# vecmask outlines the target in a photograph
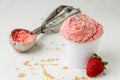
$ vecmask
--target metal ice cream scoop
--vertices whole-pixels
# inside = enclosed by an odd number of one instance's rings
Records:
[[[13,41],[12,35],[15,31],[20,30],[24,30],[28,32],[33,35],[33,34],[37,36],[41,33],[45,33],[50,31],[51,32],[59,32],[60,26],[63,21],[67,18],[73,15],[82,12],[78,9],[74,8],[71,6],[62,5],[60,6],[53,11],[47,18],[43,21],[41,26],[37,28],[32,31],[30,31],[23,29],[15,29],[11,32],[10,37],[10,43],[14,49],[20,52],[25,52],[30,50],[34,45],[36,41],[36,39],[35,39],[32,41],[28,43],[24,43],[18,42],[14,40]]]

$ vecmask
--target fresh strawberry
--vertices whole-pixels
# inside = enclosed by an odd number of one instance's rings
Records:
[[[94,77],[103,72],[104,70],[105,68],[106,70],[105,65],[109,64],[107,63],[109,62],[102,61],[102,60],[97,54],[93,54],[93,55],[92,59],[91,57],[87,64],[87,68],[86,72],[89,77]]]

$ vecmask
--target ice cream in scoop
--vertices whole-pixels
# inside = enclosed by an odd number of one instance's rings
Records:
[[[68,18],[63,24],[61,28],[61,34],[67,39],[78,43],[82,43],[89,42],[93,41],[97,39],[104,33],[102,25],[101,25],[97,22],[88,16],[84,14],[78,14],[74,15]]]

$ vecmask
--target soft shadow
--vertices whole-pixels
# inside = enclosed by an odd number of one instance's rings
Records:
[[[36,44],[27,52],[25,53],[28,54],[34,54],[32,53],[37,54],[39,53],[36,53],[42,50],[44,46],[42,45],[41,44],[44,39],[45,39],[46,35],[51,35],[55,33],[49,32],[46,33],[41,33],[41,34],[37,36]]]
[[[41,50],[41,46],[36,43],[27,53],[28,54],[33,54],[34,53],[35,54],[39,51]]]

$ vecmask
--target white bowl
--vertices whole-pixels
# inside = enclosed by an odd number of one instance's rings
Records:
[[[100,42],[100,38],[91,42],[81,43],[71,42],[73,41],[67,40],[65,38],[65,44],[66,48],[65,46],[66,50],[65,58],[69,66],[70,64],[71,67],[85,69],[87,64],[88,59],[93,55],[93,53],[97,51],[98,49],[99,44]]]

